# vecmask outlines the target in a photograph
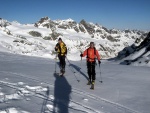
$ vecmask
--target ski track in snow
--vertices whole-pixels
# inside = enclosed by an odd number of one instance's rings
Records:
[[[104,102],[108,104],[109,104],[117,109],[119,109],[126,113],[126,112],[133,113],[139,113],[139,112],[122,105],[108,100],[94,95],[80,90],[81,89],[73,88],[72,87],[72,92],[77,95],[80,96],[82,95],[83,96],[94,100],[100,102]],[[25,91],[26,92],[22,92],[22,87],[20,87],[17,85],[13,83],[3,82],[5,81],[0,81],[0,84],[17,90],[18,91],[19,91],[24,95],[25,93],[29,93],[28,94],[36,96],[38,98],[46,99],[47,97],[39,93],[41,91],[36,91],[40,89],[39,87],[35,88],[35,87],[26,86]],[[102,113],[90,107],[82,104],[71,99],[70,98],[70,102],[74,104],[76,104],[74,105],[79,107],[73,108],[70,106],[69,107],[70,109],[74,109],[80,111],[80,112],[91,113]],[[38,78],[28,77],[26,77],[28,76],[20,73],[8,72],[4,71],[0,71],[0,73],[5,73],[13,75],[22,77],[23,78],[29,79],[39,83],[44,84],[51,87],[54,87],[54,84],[51,84],[44,81],[40,81]],[[49,98],[48,101],[53,101],[53,99]],[[81,109],[76,109],[79,108],[82,107]],[[87,110],[83,110],[83,108],[85,109]],[[42,90],[42,87],[41,88]],[[88,111],[90,112],[87,112]]]
[[[39,98],[46,99],[47,99],[47,97],[39,92],[39,89],[43,89],[38,87],[37,88],[35,87],[26,86],[25,88],[22,88],[13,83],[6,82],[0,81],[0,85],[3,85],[14,89],[17,90],[18,96],[21,95],[25,96],[26,95],[32,95]],[[69,108],[74,109],[78,111],[84,112],[87,113],[99,113],[101,112],[96,111],[93,109],[87,106],[85,106],[79,103],[72,100],[69,101],[72,102],[74,105],[75,103],[75,105],[77,108],[71,108],[73,107],[69,106]],[[53,99],[54,100],[52,96],[51,95],[49,99],[48,97],[48,101],[52,101],[53,103]],[[85,111],[81,109],[82,110],[78,109],[76,109],[79,108],[80,107],[83,107],[84,109],[88,109]],[[5,94],[4,98],[10,99],[8,97],[7,98]],[[36,80],[32,78],[33,80],[37,82],[39,80]],[[48,85],[50,85],[44,82],[42,83],[44,83]],[[53,85],[50,86],[55,87]],[[87,112],[87,110],[89,110],[89,112]],[[10,98],[12,99],[13,99],[15,98]],[[4,100],[5,102],[5,99]]]

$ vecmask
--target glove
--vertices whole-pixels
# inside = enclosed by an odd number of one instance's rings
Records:
[[[55,47],[55,51],[59,50],[57,49],[59,48]]]
[[[101,61],[99,60],[98,62],[100,66],[101,62]]]
[[[83,57],[83,54],[80,54],[80,57]]]

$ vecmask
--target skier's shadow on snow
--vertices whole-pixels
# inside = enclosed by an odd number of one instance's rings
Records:
[[[75,69],[77,70],[75,71],[77,71],[82,75],[88,80],[88,79],[87,75],[83,72],[82,73],[81,68],[73,64],[68,65],[72,67]]]
[[[58,74],[54,73],[54,77],[56,78],[55,82],[54,91],[54,108],[52,113],[69,113],[68,109],[70,100],[70,94],[72,89],[70,85],[66,79],[65,77],[60,77]]]
[[[45,113],[45,111],[47,103],[49,96],[50,92],[50,88],[48,87],[47,86],[47,90],[45,95],[46,99],[44,99],[42,106],[41,113]]]

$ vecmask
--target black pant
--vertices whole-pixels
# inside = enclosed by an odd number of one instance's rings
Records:
[[[95,75],[96,77],[95,68],[95,61],[93,62],[87,62],[87,70],[90,82],[92,80],[93,81],[96,79]]]
[[[65,59],[65,55],[58,55],[59,61],[60,61],[59,65],[61,70],[64,71],[65,71],[65,66],[66,64]]]

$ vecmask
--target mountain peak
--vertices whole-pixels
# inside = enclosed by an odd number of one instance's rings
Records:
[[[69,22],[74,22],[74,20],[70,18],[65,20]]]
[[[2,18],[0,18],[0,25],[1,27],[5,27],[11,25],[11,23],[6,20],[5,20]]]

